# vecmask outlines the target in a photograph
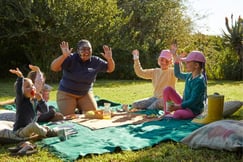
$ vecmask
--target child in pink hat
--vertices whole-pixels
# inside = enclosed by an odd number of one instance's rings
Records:
[[[178,119],[190,119],[195,117],[201,113],[202,113],[204,106],[204,102],[206,98],[206,84],[205,66],[206,60],[202,52],[198,51],[193,51],[185,58],[176,57],[176,55],[174,55],[175,61],[174,68],[176,77],[182,80],[185,80],[185,87],[183,97],[182,97],[171,87],[166,87],[163,92],[164,106],[164,111],[167,117],[172,117]],[[184,61],[186,65],[186,68],[187,72],[181,72],[180,69],[180,61]],[[166,104],[166,102],[171,102],[174,104]]]
[[[171,50],[166,49],[168,50],[162,50],[158,58],[158,64],[161,68],[157,68],[143,69],[140,63],[139,58],[139,52],[138,50],[134,50],[132,51],[134,63],[134,70],[137,76],[144,79],[148,79],[152,81],[153,89],[153,96],[151,97],[146,98],[138,100],[132,103],[132,107],[134,108],[141,109],[163,109],[164,104],[163,103],[163,94],[161,93],[165,87],[169,86],[175,89],[175,85],[177,81],[177,79],[174,74],[174,69],[170,66],[172,66],[172,55]]]

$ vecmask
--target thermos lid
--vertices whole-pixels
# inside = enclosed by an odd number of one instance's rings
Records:
[[[224,98],[224,95],[220,95],[220,94],[216,92],[212,95],[209,95],[208,98]]]

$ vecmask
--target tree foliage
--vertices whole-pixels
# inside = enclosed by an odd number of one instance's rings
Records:
[[[43,71],[47,74],[49,79],[56,75],[49,75],[50,71],[49,67],[52,60],[60,54],[59,49],[59,43],[63,40],[69,41],[71,46],[75,48],[77,41],[83,38],[88,39],[91,41],[94,47],[101,47],[102,43],[117,42],[114,36],[120,28],[121,25],[126,24],[128,18],[122,16],[122,11],[117,8],[116,1],[114,0],[105,1],[105,0],[100,1],[78,0],[64,0],[60,1],[48,0],[25,0],[21,1],[11,0],[2,0],[0,6],[0,19],[1,23],[0,27],[1,31],[0,38],[0,45],[3,49],[2,55],[6,56],[10,63],[1,69],[1,71],[18,66],[27,71],[28,70],[27,65],[30,63],[40,66]]]
[[[139,49],[141,63],[144,68],[157,67],[157,58],[161,50],[168,48],[173,39],[178,40],[179,52],[189,52],[192,50],[200,50],[204,52],[209,60],[207,65],[209,78],[220,79],[230,74],[229,70],[222,68],[223,64],[227,63],[231,70],[234,65],[230,64],[229,60],[234,58],[228,55],[231,49],[224,49],[221,37],[211,37],[198,33],[192,35],[192,21],[185,13],[186,8],[183,3],[183,0],[155,0],[151,1],[145,0],[62,0],[2,0],[0,3],[0,36],[1,58],[0,62],[2,66],[0,68],[1,72],[0,77],[10,77],[8,69],[18,67],[26,73],[29,71],[27,64],[34,64],[40,66],[41,70],[45,72],[48,81],[56,81],[60,79],[61,73],[55,73],[50,71],[50,64],[52,60],[61,54],[59,47],[60,42],[64,40],[69,42],[70,47],[74,48],[72,52],[75,52],[76,44],[80,39],[89,39],[93,47],[93,55],[99,55],[102,51],[102,46],[106,44],[112,47],[113,55],[116,65],[116,70],[111,74],[98,74],[101,78],[124,79],[138,79],[133,70],[133,62],[131,52],[134,49]]]
[[[242,80],[243,78],[243,19],[239,16],[238,21],[237,19],[234,23],[233,16],[232,14],[231,19],[231,25],[230,27],[229,21],[227,17],[225,18],[225,22],[227,30],[227,32],[224,31],[224,40],[226,45],[232,49],[231,51],[232,55],[238,54],[236,55],[238,55],[237,59],[235,59],[236,64],[234,64],[233,70],[237,70],[235,71],[234,72],[238,74],[236,79],[238,80]]]
[[[157,58],[161,50],[169,48],[172,39],[176,39],[181,42],[181,46],[184,46],[186,41],[181,41],[188,39],[190,34],[191,24],[190,19],[185,16],[183,11],[185,8],[180,0],[155,0],[151,1],[143,0],[118,0],[118,4],[119,8],[123,9],[126,16],[131,16],[130,20],[127,25],[123,26],[122,27],[119,34],[123,36],[122,40],[122,47],[124,47],[120,50],[125,52],[123,60],[129,57],[131,58],[131,51],[134,49],[139,49],[140,53],[140,59],[142,64],[144,68],[149,68],[157,66]],[[126,69],[130,67],[125,67],[117,70],[118,73],[124,73],[123,69]],[[127,61],[132,64],[132,60]],[[138,78],[134,74],[133,72],[134,78]],[[131,71],[133,66],[130,66]]]

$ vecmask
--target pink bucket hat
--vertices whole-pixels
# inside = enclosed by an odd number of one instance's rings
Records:
[[[201,62],[205,63],[206,61],[205,57],[202,52],[198,51],[194,51],[190,52],[188,56],[185,58],[181,58],[181,60],[187,62],[194,61]]]
[[[159,58],[164,58],[168,60],[171,60],[172,59],[172,55],[170,51],[171,50],[162,50],[160,54]]]

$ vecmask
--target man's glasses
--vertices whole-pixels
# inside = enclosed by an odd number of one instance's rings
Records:
[[[89,51],[87,52],[91,51],[91,48],[87,47],[82,47],[84,48],[79,49],[79,53],[81,53],[87,51]]]

